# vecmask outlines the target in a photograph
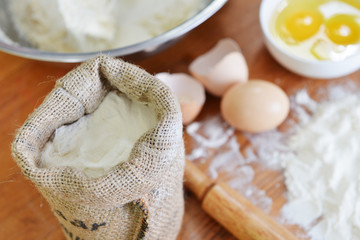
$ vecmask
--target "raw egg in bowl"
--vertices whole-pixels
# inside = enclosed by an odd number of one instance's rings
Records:
[[[360,1],[356,0],[263,0],[260,9],[260,22],[267,48],[272,55],[281,65],[294,72],[305,77],[325,79],[340,77],[347,75],[360,69]]]

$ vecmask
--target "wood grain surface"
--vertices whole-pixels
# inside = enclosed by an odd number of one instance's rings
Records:
[[[65,64],[49,63],[25,59],[0,52],[0,159],[1,163],[0,172],[0,240],[65,240],[63,234],[57,221],[51,212],[48,205],[35,188],[31,182],[25,179],[11,157],[10,146],[17,128],[21,126],[29,114],[38,106],[53,87],[56,80],[73,68],[77,64]],[[227,4],[214,16],[187,35],[177,43],[165,51],[155,56],[139,61],[129,60],[153,74],[160,72],[183,72],[188,73],[188,67],[192,60],[212,47],[221,38],[230,37],[236,40],[241,47],[249,67],[250,79],[265,79],[276,83],[290,95],[305,87],[312,93],[331,84],[345,84],[349,82],[359,83],[360,75],[359,71],[351,75],[330,81],[309,79],[293,74],[278,64],[270,55],[264,45],[258,18],[260,0],[230,0]],[[181,231],[177,240],[201,240],[236,239],[202,210],[199,202],[193,194],[185,191],[185,206],[186,210]],[[273,204],[270,216],[277,216],[279,210],[286,200],[284,194],[286,190],[281,172],[262,171],[255,176],[253,183],[261,189],[265,190],[267,195],[273,198]],[[207,95],[207,101],[197,121],[219,113],[219,98]],[[249,144],[241,132],[236,132],[238,142],[243,146]],[[189,137],[185,134],[185,141],[187,152],[192,148]]]

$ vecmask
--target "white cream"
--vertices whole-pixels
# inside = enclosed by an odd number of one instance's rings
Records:
[[[116,165],[122,162],[127,161],[134,144],[144,133],[155,126],[157,122],[156,115],[152,107],[138,102],[132,101],[122,94],[118,95],[114,92],[110,92],[96,110],[92,113],[81,118],[73,124],[60,127],[55,132],[53,139],[46,144],[43,150],[41,158],[41,168],[69,166],[82,171],[90,177],[98,177],[103,175]]]
[[[178,25],[193,15],[200,7],[201,0],[169,0],[165,1],[161,0],[79,0],[75,1],[67,0],[9,0],[10,11],[17,30],[23,37],[36,47],[42,50],[61,52],[80,52],[97,51],[126,46],[146,40],[158,35]]]

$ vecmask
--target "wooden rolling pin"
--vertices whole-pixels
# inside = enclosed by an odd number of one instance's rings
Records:
[[[237,238],[241,240],[298,240],[295,236],[282,226],[278,224],[271,218],[234,190],[224,183],[217,183],[209,178],[191,162],[186,159],[185,176],[185,185],[187,189],[193,192],[202,203],[203,210],[229,231]]]

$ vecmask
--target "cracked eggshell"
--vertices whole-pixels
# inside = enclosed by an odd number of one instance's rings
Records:
[[[289,99],[285,92],[277,85],[267,81],[261,80],[251,80],[246,83],[233,86],[230,90],[226,92],[221,101],[221,113],[226,122],[227,122],[238,130],[255,133],[266,131],[274,128],[281,124],[286,118],[289,112],[290,106]]]
[[[199,114],[204,104],[205,100],[205,90],[201,83],[197,81],[189,75],[182,73],[168,74],[170,73],[159,73],[154,76],[163,82],[174,92],[178,99],[181,107],[182,116],[184,125],[191,123]]]
[[[241,52],[240,48],[236,42],[230,38],[226,38],[219,41],[211,50],[195,59],[189,66],[189,70],[194,77],[203,83],[207,91],[216,96],[221,97],[233,85],[240,82],[243,83],[248,80],[248,67],[245,59]]]

